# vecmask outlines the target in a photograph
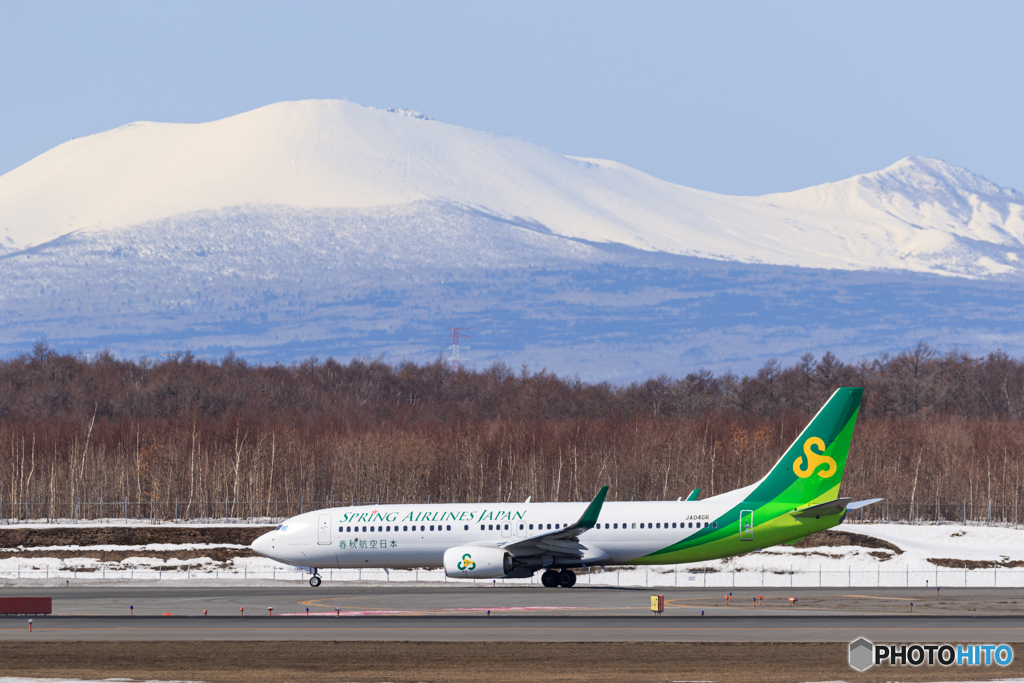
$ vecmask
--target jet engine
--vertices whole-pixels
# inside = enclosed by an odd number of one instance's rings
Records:
[[[443,562],[446,575],[451,578],[504,578],[515,568],[516,564],[508,552],[499,548],[476,546],[459,546],[445,550]]]

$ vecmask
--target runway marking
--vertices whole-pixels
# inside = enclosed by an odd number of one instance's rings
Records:
[[[448,608],[436,610],[371,610],[316,612],[310,612],[307,616],[365,616],[388,615],[419,615],[457,613],[507,612],[526,611],[560,611],[576,609],[571,607],[547,606],[523,606],[519,607]],[[305,612],[299,613],[282,613],[275,616],[306,616]]]
[[[931,599],[930,596],[919,598],[905,598],[886,596],[851,595],[844,595],[841,597],[854,598],[874,599],[887,600],[912,601],[916,599],[920,601]]]
[[[299,601],[298,604],[305,606],[317,606],[329,609],[332,605],[324,604],[320,602],[324,598],[319,598],[303,601]],[[337,602],[342,602],[348,600],[353,600],[363,598],[363,596],[354,595],[347,597],[340,597],[332,601]]]

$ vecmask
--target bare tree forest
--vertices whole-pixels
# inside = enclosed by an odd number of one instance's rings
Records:
[[[765,473],[837,386],[863,386],[866,392],[841,493],[857,498],[886,497],[895,504],[933,505],[941,499],[957,510],[967,500],[978,517],[991,504],[1011,518],[1022,487],[1020,467],[1024,449],[1024,362],[997,351],[979,359],[958,350],[940,354],[923,344],[899,354],[847,365],[828,352],[819,359],[808,354],[791,367],[770,359],[754,376],[716,375],[704,370],[677,379],[663,376],[625,386],[586,382],[497,363],[481,371],[452,371],[445,362],[388,364],[379,360],[310,360],[294,365],[253,366],[232,354],[214,363],[185,354],[162,361],[118,359],[106,352],[91,358],[59,354],[40,341],[30,353],[0,362],[1,517],[97,518],[100,514],[118,516],[122,507],[185,520],[218,512],[221,516],[284,515],[330,503],[507,500],[582,500],[609,483],[611,499],[674,499],[700,487],[705,497],[750,483]]]

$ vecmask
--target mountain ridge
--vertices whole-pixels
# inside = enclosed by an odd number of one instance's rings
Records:
[[[722,195],[668,183],[617,162],[561,155],[521,138],[451,126],[410,110],[379,110],[347,102],[309,100],[274,104],[213,122],[197,124],[136,123],[64,143],[0,177],[0,242],[9,254],[79,231],[125,230],[157,220],[227,207],[368,210],[438,200],[469,207],[500,219],[539,226],[559,237],[654,252],[738,262],[857,270],[903,270],[969,277],[1017,277],[1024,274],[1024,196],[953,164],[911,156],[879,171],[791,192],[748,197]],[[392,235],[396,257],[402,257],[401,234]],[[438,232],[439,244],[451,238]]]
[[[63,144],[0,178],[0,354],[22,354],[40,337],[60,349],[138,356],[185,350],[215,358],[231,351],[254,362],[294,362],[310,356],[365,357],[431,362],[446,346],[450,327],[472,327],[471,365],[501,361],[596,380],[621,382],[697,370],[753,372],[771,357],[786,362],[828,350],[853,360],[901,350],[924,340],[936,348],[1023,353],[1024,289],[1020,287],[1024,197],[957,166],[933,159],[909,156],[882,170],[787,193],[738,198],[675,185],[613,161],[564,156],[521,138],[451,126],[410,110],[387,111],[334,100],[277,104],[205,124],[137,123]]]

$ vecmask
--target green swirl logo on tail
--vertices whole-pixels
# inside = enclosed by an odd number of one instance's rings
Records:
[[[463,555],[462,560],[456,565],[460,571],[470,571],[475,569],[476,563],[472,560],[471,555],[468,553]]]
[[[827,465],[826,469],[818,472],[819,477],[830,478],[837,472],[837,466],[835,460],[824,453],[826,448],[824,441],[818,437],[810,437],[803,445],[803,457],[798,456],[794,462],[793,471],[799,477],[805,479],[811,476],[819,465]],[[812,451],[812,446],[817,448],[819,452]]]

